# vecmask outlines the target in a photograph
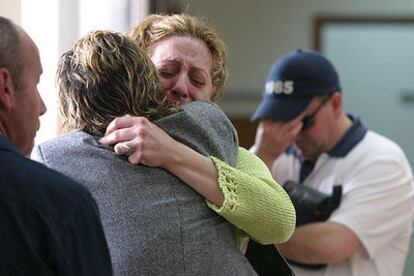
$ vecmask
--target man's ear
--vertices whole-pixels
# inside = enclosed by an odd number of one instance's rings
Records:
[[[334,112],[335,116],[335,117],[339,118],[341,116],[343,108],[343,101],[342,94],[338,91],[333,94],[331,99]]]
[[[7,110],[11,109],[13,107],[15,99],[15,89],[13,81],[9,70],[5,68],[0,68],[0,109]]]

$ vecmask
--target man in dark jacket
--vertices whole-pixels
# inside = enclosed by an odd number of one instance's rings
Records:
[[[0,275],[112,275],[112,271],[109,253],[101,223],[97,206],[89,191],[78,183],[27,158],[33,148],[35,135],[39,125],[39,117],[46,112],[46,108],[36,87],[42,72],[42,68],[37,47],[24,30],[6,18],[0,16],[0,226]]]

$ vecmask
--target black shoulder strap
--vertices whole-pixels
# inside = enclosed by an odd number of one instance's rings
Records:
[[[293,276],[295,275],[285,259],[282,255],[273,244],[269,245],[262,245],[250,239],[246,252],[246,256],[249,261],[253,267],[260,276]]]

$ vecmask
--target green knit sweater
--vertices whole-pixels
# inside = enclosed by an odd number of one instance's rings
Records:
[[[294,208],[288,195],[280,185],[276,183],[266,165],[257,156],[243,148],[239,147],[238,155],[235,168],[214,157],[210,157],[214,164],[218,172],[218,180],[219,184],[224,194],[225,198],[222,208],[211,203],[207,202],[208,206],[238,228],[237,235],[237,240],[239,247],[246,238],[251,238],[262,244],[282,243],[288,240],[294,232],[296,217]]]

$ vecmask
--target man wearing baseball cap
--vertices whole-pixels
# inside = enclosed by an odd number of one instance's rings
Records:
[[[291,263],[296,275],[366,275],[402,275],[409,246],[414,214],[414,189],[412,173],[408,162],[401,148],[389,139],[366,128],[357,117],[343,111],[343,98],[338,74],[330,61],[318,52],[306,50],[295,50],[279,58],[271,68],[266,82],[263,100],[252,117],[252,120],[259,120],[255,143],[251,150],[257,154],[268,166],[277,182],[284,185],[291,197],[297,212],[297,227],[293,236],[287,243],[277,245],[279,249]]]

